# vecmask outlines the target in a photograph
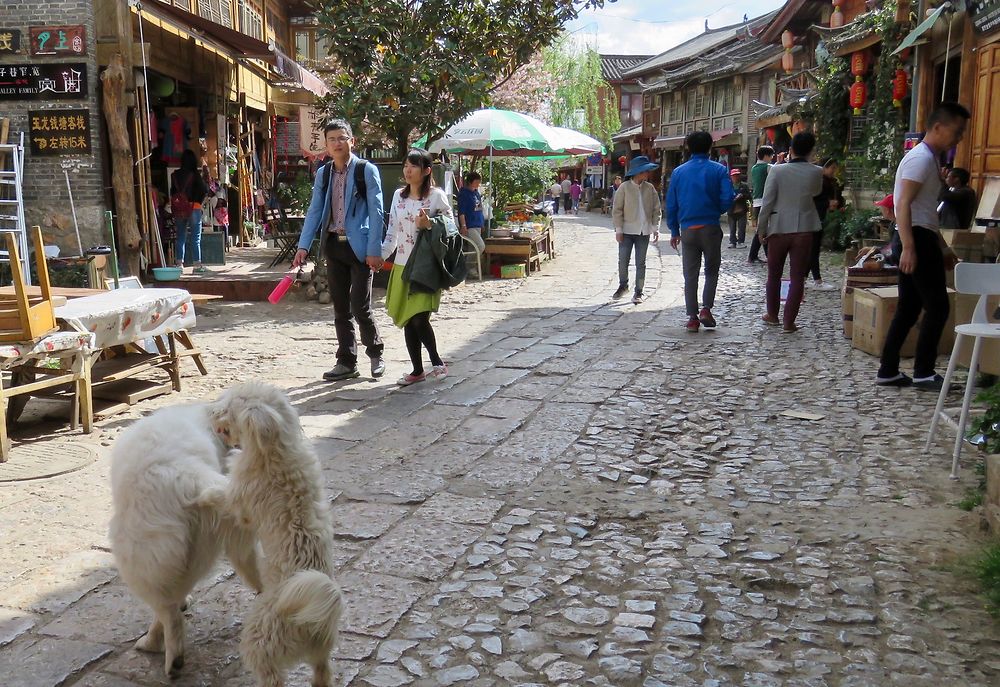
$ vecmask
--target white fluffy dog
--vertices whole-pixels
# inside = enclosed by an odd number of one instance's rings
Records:
[[[328,687],[331,683],[330,657],[342,609],[341,590],[333,578],[333,534],[328,501],[323,491],[319,462],[301,427],[297,413],[282,390],[264,383],[251,382],[232,387],[210,406],[215,429],[242,450],[234,459],[228,490],[215,496],[220,504],[258,536],[263,550],[264,593],[258,597],[246,620],[241,639],[241,655],[262,687],[281,687],[286,667],[305,660],[314,668],[313,687]]]
[[[153,609],[155,617],[147,633],[136,643],[136,649],[165,653],[164,668],[169,676],[176,677],[184,662],[183,606],[192,587],[209,572],[223,549],[242,578],[258,592],[261,588],[254,540],[250,532],[201,499],[205,491],[225,488],[224,461],[227,449],[212,427],[205,405],[194,404],[163,408],[131,425],[114,444],[111,469],[112,495],[114,511],[110,527],[110,539],[121,576],[132,591]]]

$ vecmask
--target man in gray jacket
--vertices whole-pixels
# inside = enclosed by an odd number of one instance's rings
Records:
[[[791,144],[791,157],[786,164],[776,166],[769,172],[765,184],[757,231],[767,249],[766,312],[762,319],[769,325],[779,325],[780,289],[786,258],[790,259],[790,283],[781,323],[785,333],[792,333],[798,330],[795,322],[803,296],[805,280],[809,270],[815,233],[823,228],[813,199],[823,191],[823,170],[809,161],[816,144],[815,136],[810,132],[799,132],[793,138]]]
[[[635,287],[632,303],[639,304],[643,299],[646,256],[650,238],[656,243],[662,214],[660,200],[655,188],[648,180],[650,172],[659,167],[645,156],[638,156],[630,162],[625,181],[613,195],[612,218],[619,247],[619,286],[612,299],[621,299],[628,291],[628,270],[632,253],[636,254]]]

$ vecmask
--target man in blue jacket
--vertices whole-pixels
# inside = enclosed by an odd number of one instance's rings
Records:
[[[688,135],[685,142],[691,155],[689,160],[676,168],[672,173],[666,197],[667,223],[671,233],[671,248],[683,245],[682,258],[685,297],[688,320],[686,327],[689,332],[698,332],[700,324],[710,329],[717,326],[711,311],[714,303],[721,260],[721,248],[723,237],[720,218],[733,204],[734,192],[727,168],[708,158],[714,140],[707,131],[697,131]],[[705,280],[701,310],[699,311],[698,293],[699,277],[703,256],[705,265]]]
[[[357,347],[354,320],[358,322],[361,340],[370,359],[372,377],[381,377],[384,373],[383,344],[373,318],[371,300],[373,271],[382,267],[381,244],[383,236],[384,216],[380,176],[374,165],[351,154],[354,139],[351,127],[345,120],[333,119],[324,126],[324,135],[327,152],[332,159],[317,172],[311,199],[292,266],[296,267],[304,264],[316,234],[320,232],[320,253],[325,255],[329,288],[334,309],[334,321],[338,344],[335,367],[322,376],[327,382],[359,377]]]

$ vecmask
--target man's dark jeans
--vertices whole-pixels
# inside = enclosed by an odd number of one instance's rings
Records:
[[[361,341],[365,345],[367,355],[371,358],[381,357],[384,347],[373,318],[371,300],[373,274],[370,268],[359,260],[348,242],[330,234],[325,243],[328,281],[335,317],[334,322],[338,341],[337,362],[352,368],[357,366],[357,344],[353,320],[357,320]]]
[[[887,379],[899,374],[900,351],[910,330],[916,324],[922,309],[924,313],[917,341],[914,363],[914,379],[927,378],[934,375],[939,342],[950,313],[950,306],[947,292],[944,260],[939,237],[935,231],[923,227],[913,226],[913,234],[916,257],[916,270],[911,274],[899,274],[898,301],[897,310],[889,327],[882,353],[878,377]],[[893,238],[893,256],[901,254],[901,242],[897,231]]]

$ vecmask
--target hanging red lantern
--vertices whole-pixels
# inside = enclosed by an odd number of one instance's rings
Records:
[[[832,0],[833,10],[830,19],[830,28],[839,28],[843,26],[845,22],[843,13],[841,10],[844,0]]]
[[[622,154],[618,159],[619,164],[623,166],[626,164],[627,160],[626,156]]]
[[[900,68],[896,70],[893,82],[893,88],[892,95],[894,107],[901,107],[903,98],[907,96],[908,85],[906,71]]]
[[[781,43],[784,49],[784,52],[781,59],[781,65],[783,70],[787,73],[794,71],[795,65],[794,56],[792,52],[795,41],[795,36],[788,30],[784,30],[781,35]]]
[[[849,103],[853,110],[855,116],[862,114],[862,110],[867,100],[867,86],[859,76],[850,89]]]
[[[851,74],[856,77],[860,77],[866,73],[868,69],[868,57],[866,51],[857,51],[852,54],[851,59]]]
[[[786,51],[782,56],[781,60],[781,64],[782,68],[786,73],[790,73],[794,71],[795,65],[794,56],[792,52]]]

